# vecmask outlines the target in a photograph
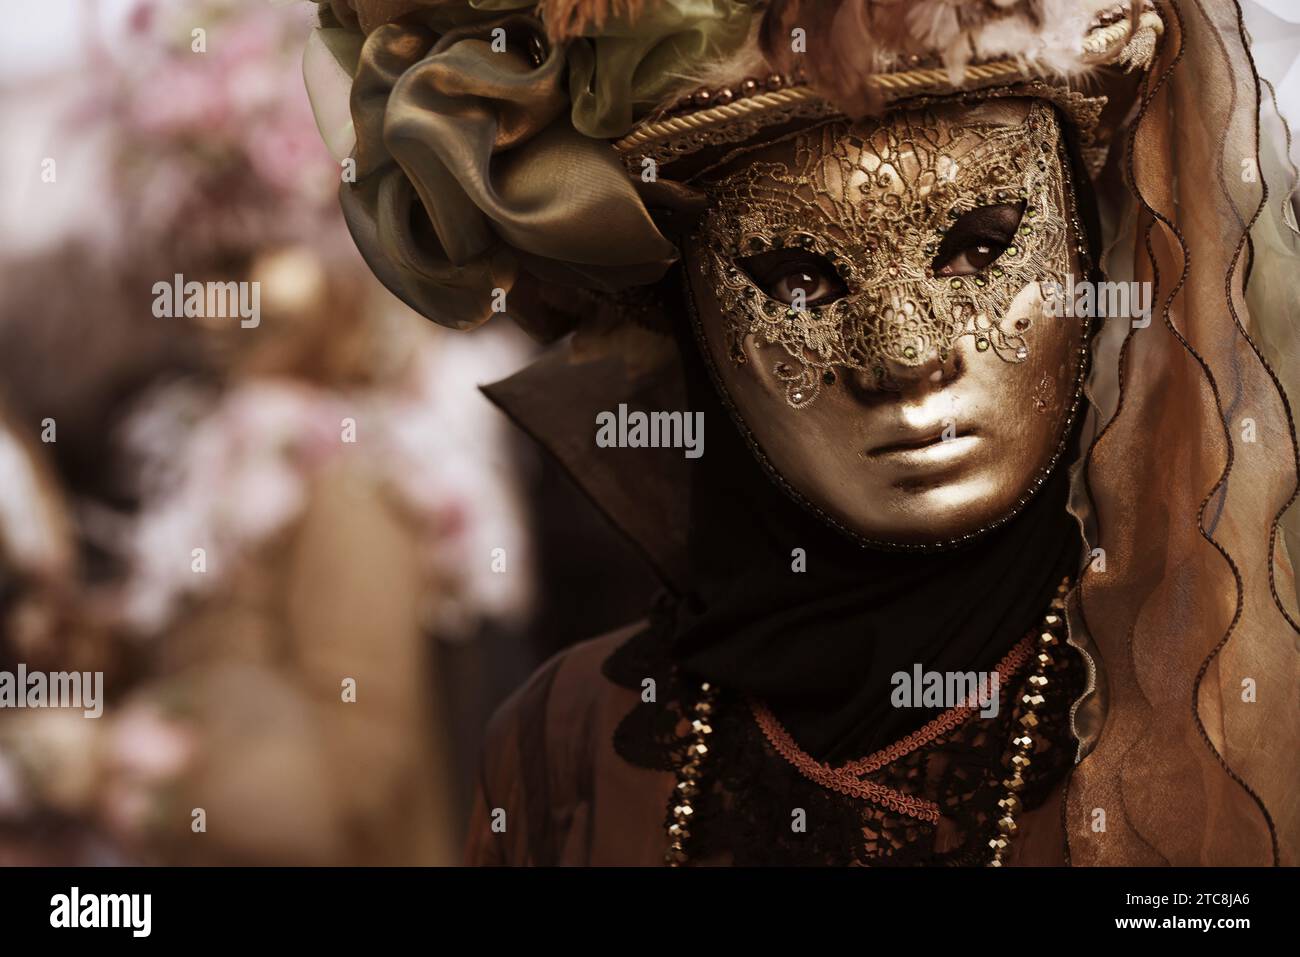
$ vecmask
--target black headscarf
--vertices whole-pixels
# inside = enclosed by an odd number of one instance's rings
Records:
[[[1078,570],[1080,540],[1077,525],[1065,510],[1069,476],[1061,463],[1019,515],[961,547],[949,551],[906,552],[875,549],[858,543],[781,490],[762,467],[713,387],[693,336],[684,331],[680,337],[692,408],[705,412],[707,442],[691,487],[690,584],[664,622],[670,657],[685,674],[714,681],[729,691],[755,696],[769,705],[804,749],[820,760],[837,763],[874,752],[921,726],[941,709],[902,709],[891,706],[891,674],[921,665],[926,671],[989,670],[1039,621],[1063,576]],[[804,549],[806,571],[792,571],[794,548]]]

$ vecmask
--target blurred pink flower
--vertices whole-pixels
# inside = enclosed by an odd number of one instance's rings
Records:
[[[469,624],[485,616],[508,618],[523,611],[529,600],[528,577],[495,575],[483,557],[499,547],[527,565],[527,528],[501,435],[506,426],[486,401],[467,407],[456,392],[491,376],[486,370],[516,365],[523,347],[490,336],[463,350],[455,338],[422,336],[412,341],[413,354],[403,379],[367,389],[335,391],[284,379],[249,379],[204,402],[186,398],[184,385],[160,392],[128,422],[127,443],[145,459],[146,486],[141,511],[126,545],[134,572],[125,597],[127,618],[145,633],[161,630],[184,597],[214,589],[237,563],[301,515],[316,475],[356,453],[356,447],[341,441],[342,419],[354,416],[366,431],[366,479],[396,493],[422,549],[426,573],[439,585],[439,626],[445,634],[470,633]],[[206,548],[208,575],[190,573],[189,550],[201,543]]]
[[[115,721],[111,731],[108,760],[113,771],[145,782],[157,782],[172,778],[181,772],[193,754],[194,744],[192,733],[168,718],[154,705],[137,703],[130,706]]]
[[[246,244],[261,246],[320,236],[322,223],[339,224],[335,190],[338,170],[318,134],[301,75],[301,52],[310,28],[310,4],[240,6],[211,0],[182,0],[164,5],[144,4],[137,8],[124,46],[100,69],[104,74],[87,87],[84,108],[74,114],[103,120],[116,140],[114,163],[125,213],[141,236],[169,246],[172,236],[207,237],[220,249]],[[160,200],[154,186],[159,177],[169,179],[168,188],[186,184],[170,201]],[[201,26],[206,32],[204,53],[192,50],[191,31]]]
[[[225,84],[215,80],[206,64],[178,59],[169,61],[166,82],[142,83],[132,90],[125,120],[134,134],[151,137],[169,137],[191,132],[202,132],[205,137],[224,135],[236,118]],[[188,54],[196,61],[201,54]]]
[[[249,131],[249,158],[258,175],[276,189],[287,193],[298,192],[305,197],[326,194],[332,199],[336,178],[336,168],[313,125],[289,122],[278,116],[253,123]]]

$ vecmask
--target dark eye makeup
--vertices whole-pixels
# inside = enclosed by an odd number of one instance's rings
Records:
[[[1023,202],[981,206],[968,211],[954,221],[944,236],[931,266],[935,277],[955,277],[975,274],[990,266],[1013,244],[1025,208]],[[829,303],[843,296],[847,292],[844,280],[832,264],[820,254],[801,248],[783,248],[740,259],[738,264],[767,296],[777,301],[792,305],[799,301],[806,308]]]
[[[999,258],[1013,242],[1024,212],[1024,203],[1008,203],[978,207],[963,214],[950,226],[931,265],[934,275],[940,277],[973,275],[986,268]]]
[[[742,259],[738,263],[761,290],[772,299],[793,305],[800,297],[805,308],[820,305],[839,298],[847,291],[844,282],[832,264],[823,256],[805,249],[788,248],[775,250]]]

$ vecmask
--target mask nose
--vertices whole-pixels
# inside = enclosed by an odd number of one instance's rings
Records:
[[[854,389],[862,395],[886,392],[920,394],[941,389],[960,377],[963,367],[958,350],[950,346],[942,356],[937,348],[929,348],[919,362],[905,362],[886,357],[880,357],[870,370],[854,369],[848,377]]]
[[[865,368],[850,375],[856,386],[867,391],[911,391],[938,388],[961,373],[955,342],[958,331],[955,317],[936,317],[927,298],[914,289],[897,286],[881,290],[874,309],[870,305],[856,318],[862,327],[856,330],[859,344],[864,347],[859,354],[867,362],[859,362]]]

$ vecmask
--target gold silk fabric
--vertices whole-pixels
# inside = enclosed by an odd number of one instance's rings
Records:
[[[566,60],[560,47],[547,51],[535,19],[519,15],[496,17],[440,32],[412,18],[375,27],[362,44],[351,91],[351,109],[356,135],[354,183],[345,179],[339,195],[354,240],[377,276],[412,308],[452,328],[470,328],[504,311],[521,267],[541,281],[602,290],[654,281],[676,257],[674,247],[659,234],[618,159],[605,143],[580,134],[570,123]]]

